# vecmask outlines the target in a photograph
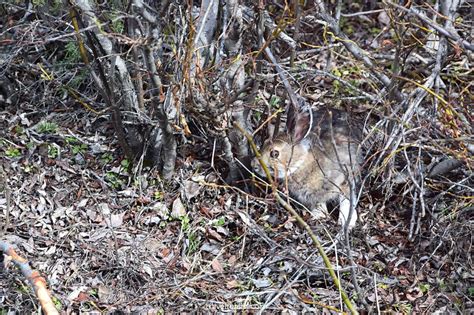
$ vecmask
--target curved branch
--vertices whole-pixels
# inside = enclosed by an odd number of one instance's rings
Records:
[[[22,274],[28,279],[36,295],[45,314],[50,315],[55,315],[59,313],[51,299],[50,295],[46,287],[46,280],[40,275],[38,271],[31,269],[27,260],[17,254],[13,248],[9,243],[0,240],[0,250],[6,255],[10,256],[14,264],[20,269]]]

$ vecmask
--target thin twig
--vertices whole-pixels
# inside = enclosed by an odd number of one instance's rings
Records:
[[[426,17],[422,14],[415,8],[407,8],[403,6],[397,4],[390,1],[384,1],[388,4],[411,15],[415,16],[446,37],[459,43],[466,49],[474,51],[474,44],[473,44],[462,38],[458,35],[447,30],[438,24]]]

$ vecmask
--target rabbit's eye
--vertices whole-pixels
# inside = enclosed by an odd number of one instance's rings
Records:
[[[270,157],[273,158],[278,158],[279,156],[279,151],[277,150],[272,150],[270,153]]]

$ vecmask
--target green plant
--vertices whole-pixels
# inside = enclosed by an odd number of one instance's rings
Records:
[[[26,165],[23,167],[23,171],[26,173],[32,173],[39,170],[38,169],[38,168],[33,165],[29,164],[31,165]]]
[[[189,216],[186,215],[180,218],[181,224],[181,230],[185,233],[187,233],[189,231],[190,227],[190,220]]]
[[[196,232],[192,231],[191,228],[190,219],[188,215],[186,215],[180,218],[181,224],[181,229],[183,233],[187,236],[188,241],[188,245],[187,254],[191,254],[197,251],[198,248],[200,243],[197,235]]]
[[[54,159],[58,157],[59,153],[59,151],[57,147],[53,145],[49,144],[48,145],[48,157],[52,159]]]
[[[377,35],[382,31],[381,29],[376,27],[371,27],[373,28],[369,28],[369,32],[373,35]]]
[[[163,200],[164,195],[162,191],[158,191],[158,190],[154,192],[153,195],[154,199],[158,200],[159,201]]]
[[[225,218],[223,217],[218,218],[220,219],[214,220],[213,219],[212,225],[215,226],[221,226],[225,225]]]
[[[130,165],[130,163],[127,159],[123,159],[125,160],[122,160],[120,164],[121,164],[121,165],[124,169],[128,169]]]
[[[88,149],[88,148],[87,144],[81,143],[82,144],[73,145],[71,146],[72,152],[74,155],[79,154],[84,154]]]
[[[88,74],[87,70],[83,69],[74,75],[74,77],[69,81],[68,86],[69,87],[74,89],[78,89],[82,83],[86,80]],[[65,92],[69,91],[66,89],[64,89]]]
[[[46,0],[32,0],[32,4],[35,6],[44,6],[46,4]]]
[[[32,150],[36,145],[34,142],[30,141],[26,143],[26,147],[28,150]]]
[[[277,95],[272,95],[269,102],[271,107],[274,108],[280,108],[280,103],[281,101],[280,97],[276,96]]]
[[[351,23],[346,23],[348,22],[344,19],[341,19],[341,29],[348,35],[349,35],[353,34],[355,30]]]
[[[377,285],[379,286],[377,287],[387,290],[389,287],[387,284],[383,283],[378,283]]]
[[[55,307],[57,310],[61,310],[63,307],[61,300],[60,300],[54,296],[52,298],[53,304],[54,302]]]
[[[393,305],[394,310],[400,313],[405,314],[411,314],[412,306],[411,304],[405,303],[398,303]]]
[[[18,148],[14,147],[9,147],[5,152],[6,156],[12,158],[17,158],[21,156],[21,152]]]
[[[89,290],[89,295],[92,297],[96,297],[97,299],[98,295],[98,290],[94,289],[90,289],[92,290]]]
[[[468,287],[468,294],[470,297],[474,297],[474,287],[470,287],[469,289]]]
[[[20,292],[24,294],[28,294],[29,290],[29,289],[28,285],[20,284],[22,285],[20,285],[17,287]]]
[[[373,268],[379,272],[383,272],[383,271],[385,268],[385,266],[379,261],[375,261],[373,264]]]
[[[77,153],[84,154],[88,149],[88,145],[84,143],[81,143],[77,138],[73,137],[66,137],[65,142],[70,146],[71,150],[74,155],[79,154]]]
[[[333,80],[332,84],[334,91],[334,92],[336,95],[339,91],[341,87],[341,82],[337,80]],[[334,68],[332,71],[332,73],[336,76],[340,78],[342,77],[342,74],[338,68]]]
[[[119,175],[113,172],[109,172],[105,174],[105,180],[115,189],[116,189],[122,186],[123,182],[119,177]]]
[[[188,247],[187,254],[190,255],[196,252],[199,248],[200,243],[196,233],[194,232],[190,232],[187,234],[188,238],[189,245]]]
[[[188,254],[192,254],[198,250],[200,243],[196,233],[195,232],[191,232],[187,234],[188,236],[189,245],[188,250]]]
[[[240,239],[244,236],[234,235],[236,236],[232,236],[231,239],[230,237],[231,241],[236,242],[240,241]]]
[[[67,144],[71,145],[79,143],[79,140],[77,138],[73,137],[69,136],[71,137],[66,137],[65,140]]]
[[[425,283],[423,283],[419,285],[419,289],[420,289],[423,294],[424,292],[424,294],[428,292],[430,288],[430,285]]]
[[[255,119],[255,120],[259,121],[261,119],[262,113],[263,112],[257,111],[253,111],[253,115]]]
[[[76,63],[80,61],[81,59],[80,53],[76,41],[69,41],[65,46],[64,50],[65,52],[64,61],[68,63]]]
[[[64,3],[60,0],[52,0],[54,1],[50,1],[51,9],[51,13],[55,15],[59,14],[61,9],[62,9],[62,3]]]
[[[112,30],[116,33],[123,33],[124,31],[124,24],[122,19],[121,19],[119,14],[113,14],[111,19],[112,21],[111,26]]]
[[[317,293],[316,291],[310,290],[309,292],[312,297],[314,301],[320,301],[321,299],[321,298]]]
[[[23,134],[24,132],[24,128],[22,126],[18,125],[17,124],[14,128],[14,132],[17,134]]]
[[[438,279],[438,285],[440,290],[446,292],[448,290],[448,286],[444,280],[442,279]]]
[[[105,165],[108,164],[113,161],[113,157],[111,153],[103,153],[100,158],[101,163]]]
[[[161,221],[159,224],[159,228],[162,229],[166,228],[167,224],[168,225],[167,221]]]
[[[37,129],[39,133],[47,134],[51,134],[56,133],[58,129],[58,125],[56,123],[52,122],[45,122],[47,121],[39,123]]]

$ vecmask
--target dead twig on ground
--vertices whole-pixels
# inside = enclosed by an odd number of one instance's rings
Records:
[[[13,248],[9,243],[0,240],[0,248],[3,253],[8,256],[11,257],[11,261],[20,269],[23,275],[27,278],[31,285],[45,314],[50,315],[54,315],[59,314],[54,304],[51,299],[50,295],[46,287],[46,280],[40,275],[38,271],[31,269],[27,260],[17,254]]]

